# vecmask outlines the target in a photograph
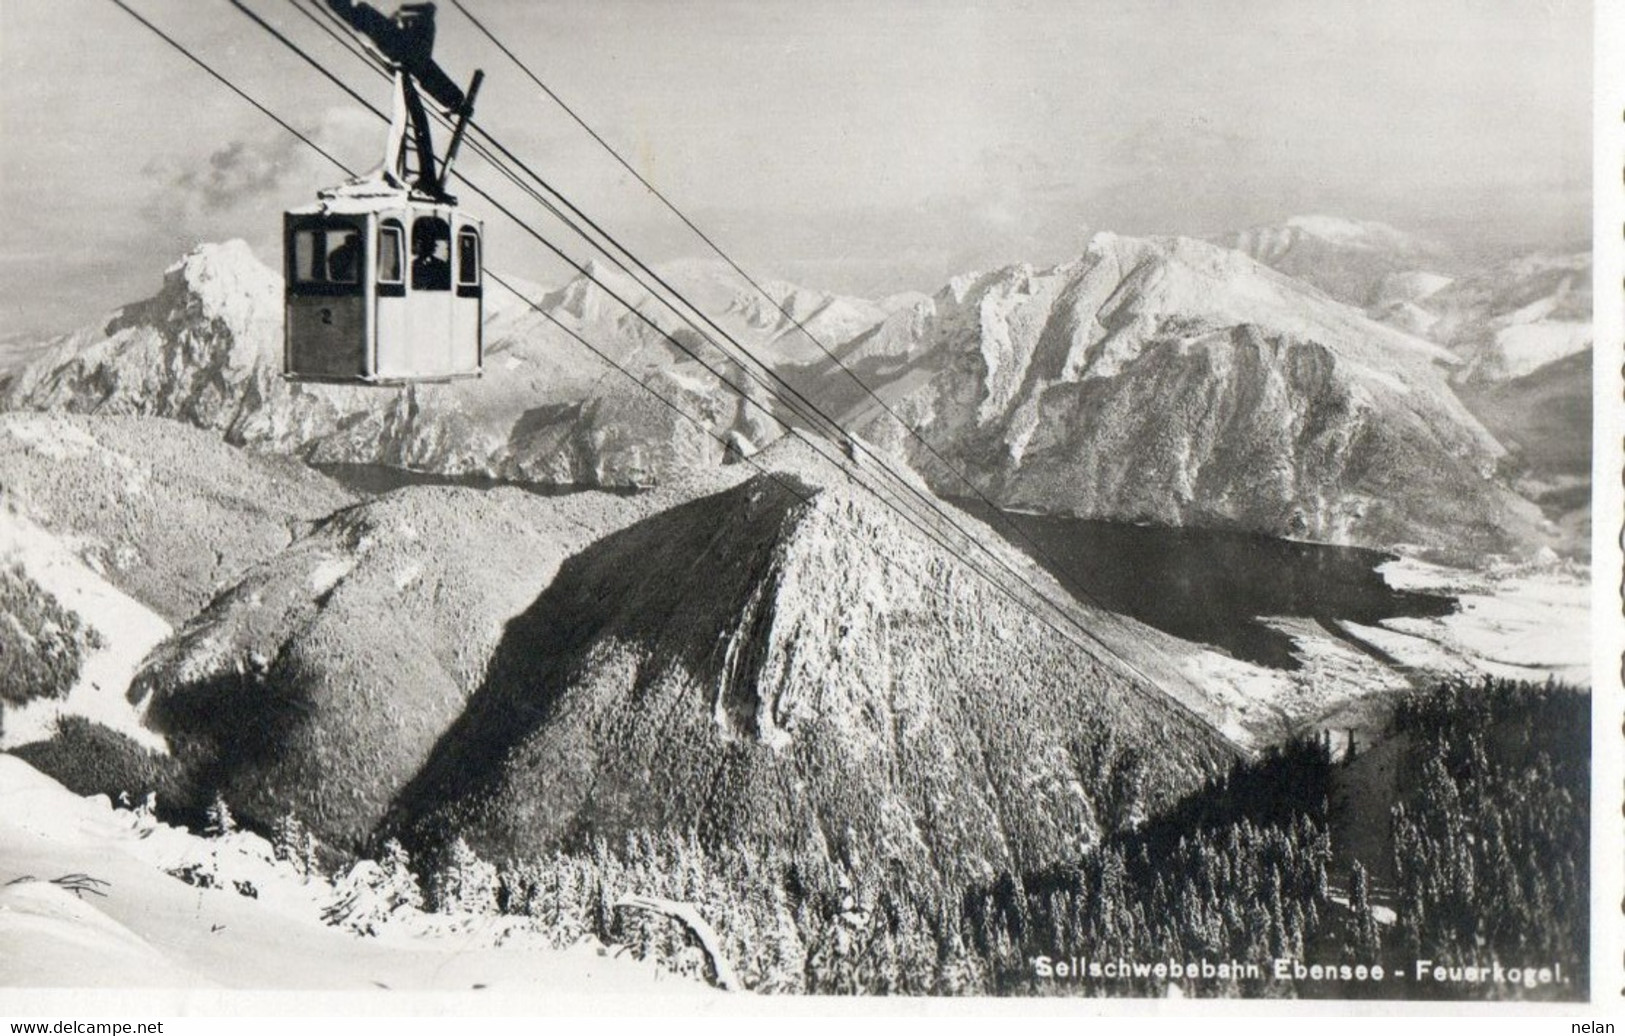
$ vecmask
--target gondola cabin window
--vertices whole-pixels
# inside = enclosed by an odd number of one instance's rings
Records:
[[[464,228],[459,232],[458,249],[459,262],[457,280],[459,287],[474,287],[479,285],[481,264],[479,234],[471,228]]]
[[[294,278],[301,284],[353,285],[359,283],[362,257],[360,230],[351,226],[301,229],[294,234]]]
[[[451,286],[451,227],[445,220],[435,216],[420,216],[413,223],[412,290],[417,291],[438,291],[449,290]]]
[[[379,232],[377,281],[381,285],[404,285],[404,231],[399,221],[387,219],[382,222]]]

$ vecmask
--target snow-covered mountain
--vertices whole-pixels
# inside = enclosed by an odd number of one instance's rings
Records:
[[[1373,309],[1373,315],[1447,346],[1465,361],[1457,380],[1489,385],[1523,377],[1545,366],[1589,349],[1592,343],[1592,259],[1590,253],[1535,253],[1477,269],[1444,283],[1426,285],[1406,299],[1393,298]]]
[[[1540,503],[1547,516],[1567,531],[1562,548],[1584,553],[1588,539],[1587,493],[1591,437],[1592,261],[1590,252],[1539,251],[1497,260],[1464,259],[1379,224],[1309,216],[1222,239],[1275,268],[1320,287],[1335,298],[1363,308],[1375,320],[1446,347],[1461,360],[1450,377],[1463,402],[1515,455],[1507,466],[1521,494]]]
[[[1363,308],[1377,303],[1391,289],[1391,278],[1420,270],[1437,270],[1449,265],[1444,247],[1415,237],[1383,223],[1325,215],[1309,215],[1290,218],[1282,224],[1257,227],[1213,238],[1217,244],[1243,252],[1262,263],[1321,289],[1333,298]]]
[[[809,899],[881,880],[938,903],[996,875],[1075,860],[1083,847],[1176,801],[1228,767],[1236,754],[1208,723],[1084,636],[1063,637],[977,577],[965,562],[849,484],[852,472],[787,441],[763,451],[764,476],[734,464],[635,496],[416,485],[357,502],[316,472],[280,485],[288,461],[236,448],[168,419],[15,414],[0,417],[8,484],[56,548],[78,550],[76,530],[113,537],[137,521],[165,531],[150,560],[191,591],[203,586],[172,549],[189,530],[195,554],[237,570],[192,617],[119,641],[129,663],[151,646],[127,695],[131,664],[96,691],[122,718],[69,701],[66,720],[0,757],[9,808],[0,827],[0,864],[38,880],[3,890],[0,933],[29,952],[4,956],[3,980],[63,982],[88,961],[124,982],[217,979],[309,987],[456,974],[464,982],[539,980],[550,963],[525,949],[582,936],[574,900],[554,899],[555,920],[418,913],[412,903],[368,903],[367,860],[330,882],[324,874],[398,829],[423,877],[442,876],[464,842],[504,870],[507,891],[561,850],[683,845],[782,881],[780,863],[793,861]],[[1163,635],[1080,607],[1088,629],[1156,674]],[[113,814],[108,801],[150,801],[164,819],[196,821],[209,803],[277,844],[247,833],[201,840],[160,823],[148,809]],[[699,898],[680,868],[656,884],[632,867],[591,873],[611,900],[626,891]],[[88,910],[43,876],[84,872],[114,886]],[[267,548],[237,554],[233,510]],[[251,970],[267,931],[284,953],[266,970]],[[235,490],[258,482],[271,502],[254,512]],[[362,941],[319,928],[322,919],[379,937]],[[53,456],[79,495],[48,483]],[[339,965],[288,964],[318,954],[344,954]],[[299,516],[324,497],[334,510],[311,522]],[[731,913],[703,913],[736,939]],[[494,969],[484,947],[521,962]],[[94,604],[70,586],[64,608]]]
[[[865,434],[908,444],[909,456],[947,496],[969,492],[932,454],[940,451],[1002,505],[1135,521],[1233,526],[1272,533],[1384,546],[1403,543],[1503,550],[1526,542],[1530,520],[1490,477],[1502,450],[1454,397],[1445,379],[1466,369],[1450,352],[1369,319],[1302,283],[1229,251],[1192,240],[1146,241],[1101,234],[1082,258],[1047,271],[1023,267],[958,278],[933,297],[871,303],[773,282],[769,304],[718,263],[685,261],[659,273],[822,408],[866,421],[879,410],[822,352],[831,347],[928,429],[928,451],[903,432],[870,423]],[[609,291],[644,305],[649,295],[619,271],[600,265],[578,278],[554,290],[522,289],[545,313],[493,287],[483,380],[387,389],[289,383],[280,379],[281,282],[238,242],[202,247],[169,270],[159,294],[62,340],[11,378],[0,399],[3,408],[164,415],[219,432],[229,441],[322,463],[376,464],[545,484],[644,486],[723,462],[727,444],[754,451],[781,434],[765,390],[752,386],[748,403],[665,337],[668,330],[733,382],[747,384],[742,372],[666,311],[647,305],[659,330],[628,313]],[[1294,221],[1279,234],[1255,233],[1250,247],[1289,267],[1313,247],[1392,257],[1431,254],[1392,228],[1319,218]],[[1372,289],[1388,307],[1412,307],[1418,328],[1482,327],[1464,315],[1480,290],[1442,317],[1420,307],[1453,297],[1440,276],[1386,267]],[[592,356],[553,321],[593,342],[705,427],[697,427]],[[1522,341],[1537,310],[1544,328],[1568,309],[1533,301],[1504,317],[1497,342]]]
[[[26,748],[25,756],[79,792],[155,792],[171,810],[200,809],[219,793],[241,819],[266,829],[292,811],[331,845],[359,849],[394,828],[425,849],[462,834],[491,859],[531,854],[595,835],[666,832],[746,849],[771,845],[856,867],[889,862],[946,888],[1007,868],[1064,860],[1133,812],[1169,802],[1226,764],[1232,751],[1206,714],[1224,711],[1181,675],[1171,638],[1097,609],[1075,606],[1088,638],[1063,636],[974,573],[967,563],[851,484],[851,472],[788,440],[763,451],[761,476],[736,465],[634,497],[591,492],[544,496],[514,488],[410,487],[355,504],[332,487],[335,512],[260,555],[195,614],[144,642],[133,684],[103,689],[142,729],[92,716]],[[98,444],[120,431],[209,439],[166,420],[10,416],[7,423],[67,425]],[[232,448],[215,440],[189,465],[165,455],[150,478],[208,485]],[[1119,802],[1104,775],[1127,759],[1143,760],[1143,798]],[[89,479],[86,491],[97,501],[117,500],[120,487]],[[298,501],[327,482],[313,472]]]
[[[1064,602],[1055,582],[968,519],[964,530],[1035,584],[999,590],[971,567],[973,552],[944,546],[853,484],[870,461],[832,462],[789,440],[761,452],[761,475],[739,465],[705,469],[646,493],[538,495],[513,487],[412,486],[362,500],[295,462],[232,447],[210,433],[161,418],[0,414],[0,470],[6,471],[0,561],[17,557],[61,610],[109,636],[62,705],[69,721],[30,728],[15,754],[80,794],[155,796],[166,817],[194,817],[217,797],[253,829],[277,830],[291,815],[333,849],[372,849],[397,834],[432,868],[470,846],[514,876],[560,849],[586,854],[654,843],[702,847],[748,872],[812,875],[819,897],[874,880],[934,903],[1005,874],[1069,863],[1112,831],[1161,813],[1236,757],[1218,730],[1265,736],[1356,725],[1375,689],[1399,689],[1407,678],[1343,639],[1352,634],[1432,670],[1441,646],[1416,627],[1348,628],[1338,637],[1289,626],[1308,654],[1305,672],[1269,674],[1079,602],[1060,605],[1077,627],[1021,607],[1039,593]],[[286,919],[294,882],[273,882],[268,857],[248,871],[221,851],[170,862],[153,904],[120,901],[112,913],[154,940],[140,967],[187,959],[204,910],[215,924],[252,926],[256,915],[231,897],[264,897]],[[44,828],[30,819],[0,829],[0,860],[21,874],[70,874]],[[83,825],[101,877],[146,892],[127,855],[137,841],[180,840],[145,816],[135,839],[106,839],[102,823]],[[1549,663],[1552,600],[1538,599],[1518,628],[1498,612],[1470,634],[1538,643],[1539,665]],[[33,949],[101,945],[60,924],[54,942],[29,925],[70,902],[6,892]],[[14,767],[1,776],[12,791],[45,786]],[[332,945],[272,921],[285,944]],[[491,919],[499,943],[525,922]],[[327,977],[345,983],[367,969],[343,968]],[[68,959],[21,975],[58,975]],[[235,883],[206,890],[200,872]],[[272,972],[308,984],[308,970]]]
[[[9,379],[0,406],[11,409],[160,415],[216,431],[232,442],[299,456],[314,463],[377,463],[451,474],[475,474],[540,483],[618,486],[651,484],[682,470],[721,462],[726,441],[752,450],[779,432],[774,423],[584,277],[530,301],[624,365],[643,383],[702,421],[698,428],[600,361],[530,305],[493,287],[485,376],[480,380],[382,389],[285,382],[280,378],[282,291],[280,279],[239,241],[200,247],[168,270],[160,293],[59,341]],[[713,264],[689,264],[665,272],[730,332],[767,356],[800,357],[811,345],[788,318],[750,291],[733,288]],[[826,342],[839,341],[884,315],[872,304],[774,283],[775,300]],[[647,296],[614,270],[592,270],[633,301]],[[675,331],[676,318],[650,310],[660,325]],[[725,377],[743,383],[736,367],[718,364]],[[699,349],[698,335],[686,329],[675,332]]]
[[[600,836],[615,844],[652,823],[687,823],[730,845],[892,869],[941,888],[1048,859],[1068,859],[1120,822],[1130,804],[1108,802],[1111,790],[1089,776],[1091,752],[1132,753],[1145,761],[1143,808],[1149,813],[1223,763],[1229,753],[1207,725],[1098,649],[1060,636],[970,572],[965,561],[904,524],[794,442],[780,442],[763,455],[769,472],[605,536],[571,558],[542,596],[509,625],[478,693],[402,798],[388,829],[427,849],[459,834],[490,858],[521,858]],[[1115,625],[1096,613],[1090,627]]]
[[[1459,361],[1447,349],[1389,327],[1235,251],[1190,239],[1143,240],[1100,233],[1080,259],[1046,270],[1022,266],[954,280],[927,302],[893,316],[846,347],[846,357],[930,443],[924,447],[854,391],[843,402],[870,418],[869,437],[898,445],[942,494],[970,495],[956,468],[1004,507],[1141,522],[1227,526],[1334,542],[1388,545],[1407,543],[1473,551],[1517,549],[1528,544],[1536,516],[1494,476],[1504,450],[1455,396],[1447,379]]]
[[[1215,238],[1215,242],[1236,249],[1277,270],[1320,288],[1334,298],[1366,310],[1372,318],[1448,347],[1466,362],[1454,373],[1456,380],[1487,384],[1520,377],[1591,346],[1591,253],[1537,252],[1489,262],[1464,260],[1440,245],[1427,242],[1382,223],[1325,216],[1306,216]]]

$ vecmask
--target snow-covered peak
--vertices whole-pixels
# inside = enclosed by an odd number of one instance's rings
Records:
[[[1035,268],[1022,263],[986,274],[970,274],[953,279],[935,299],[939,308],[963,306],[982,307],[987,299],[1005,299],[1002,309],[1026,299],[1049,300],[1065,296],[1123,318],[1134,312],[1153,322],[1183,320],[1211,327],[1249,324],[1316,339],[1351,353],[1392,350],[1429,361],[1448,357],[1441,349],[1374,325],[1357,311],[1245,254],[1202,239],[1183,237],[1138,237],[1102,231],[1092,235],[1082,256],[1050,268]],[[1039,322],[1030,329],[1035,334],[1044,326]]]
[[[1395,273],[1449,271],[1456,265],[1444,248],[1383,223],[1325,215],[1296,216],[1278,225],[1261,226],[1210,238],[1213,243],[1239,251],[1290,276],[1316,286],[1336,299],[1364,308],[1370,306],[1385,278]]]
[[[246,327],[265,305],[278,306],[282,290],[281,277],[256,257],[248,244],[241,238],[223,242],[200,244],[165,271],[166,293],[179,289],[194,298],[209,316],[224,319],[232,328]]]
[[[1343,247],[1402,252],[1430,251],[1431,247],[1418,239],[1384,223],[1323,214],[1293,216],[1284,223],[1286,227]]]
[[[1307,249],[1323,256],[1327,253],[1379,257],[1388,262],[1426,265],[1442,259],[1447,252],[1441,245],[1407,233],[1385,223],[1324,214],[1293,216],[1280,224],[1259,226],[1212,238],[1216,243],[1245,252],[1262,261],[1271,264],[1290,253]]]
[[[595,258],[583,264],[583,271],[575,276],[564,286],[543,300],[544,309],[562,311],[586,323],[602,320],[613,321],[626,313],[626,308],[614,296],[636,303],[645,296],[644,291],[625,273],[611,264]]]

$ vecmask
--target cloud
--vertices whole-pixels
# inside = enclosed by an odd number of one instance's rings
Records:
[[[167,163],[152,163],[143,171],[164,183],[165,197],[157,198],[163,211],[172,214],[177,210],[185,212],[219,213],[246,202],[261,200],[273,194],[293,171],[304,169],[299,153],[304,147],[296,138],[283,134],[273,138],[252,141],[237,139],[210,154],[202,167],[177,169]]]
[[[201,239],[222,236],[240,236],[245,232],[234,228],[257,222],[260,211],[278,210],[342,179],[345,175],[295,136],[268,124],[235,138],[206,154],[174,154],[150,161],[142,170],[146,196],[139,209],[149,224],[170,234]],[[364,168],[376,160],[369,153],[383,142],[384,128],[364,113],[336,107],[323,113],[313,124],[301,127],[308,137],[357,168]]]
[[[1099,158],[1130,177],[1188,174],[1192,170],[1224,169],[1235,163],[1251,159],[1257,142],[1247,134],[1218,126],[1210,117],[1199,113],[1182,115],[1161,115],[1141,120],[1105,142]]]
[[[291,138],[282,138],[288,143],[271,155],[251,150],[245,142],[238,140],[209,156],[208,168],[202,176],[187,173],[179,187],[197,190],[206,211],[219,211],[246,199],[267,195],[279,185],[291,166]]]

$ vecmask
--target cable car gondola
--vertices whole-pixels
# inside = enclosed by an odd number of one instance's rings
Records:
[[[327,0],[329,6],[371,44],[394,69],[394,109],[382,164],[368,174],[319,192],[317,202],[284,214],[285,310],[284,377],[295,380],[390,384],[478,377],[483,368],[482,222],[460,209],[445,188],[484,73],[477,72],[464,92],[433,62],[434,4],[409,2],[391,18],[364,4]],[[436,162],[424,94],[455,121],[444,163]]]

